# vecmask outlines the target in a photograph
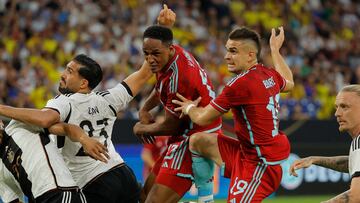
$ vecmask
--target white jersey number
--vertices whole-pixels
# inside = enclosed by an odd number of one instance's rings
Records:
[[[107,147],[107,141],[108,135],[105,129],[105,128],[108,124],[108,118],[105,118],[101,120],[97,120],[96,123],[98,126],[103,125],[105,126],[100,130],[99,136],[104,136],[105,138],[104,146]],[[83,120],[85,121],[80,122],[79,126],[85,131],[87,130],[89,137],[93,137],[94,136],[93,131],[94,133],[94,128],[92,125],[91,121],[87,120]],[[86,154],[83,148],[84,147],[81,147],[76,155],[77,156],[88,156],[88,154]]]

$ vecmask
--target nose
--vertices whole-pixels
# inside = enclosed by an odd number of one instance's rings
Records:
[[[335,112],[335,117],[339,117],[341,112],[341,111],[338,107]]]
[[[231,55],[227,52],[224,57],[225,60],[229,60],[230,59],[229,55]]]
[[[145,60],[150,64],[154,63],[155,61],[153,56],[149,55],[145,57]]]

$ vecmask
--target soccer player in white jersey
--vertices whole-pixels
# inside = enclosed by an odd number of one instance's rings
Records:
[[[59,121],[66,121],[70,123],[78,125],[88,133],[89,137],[93,137],[102,143],[107,146],[108,152],[110,158],[107,163],[96,161],[85,154],[80,144],[71,142],[67,137],[64,142],[62,151],[64,159],[72,174],[77,184],[82,188],[88,202],[105,202],[109,203],[130,202],[138,202],[140,191],[140,187],[132,170],[126,165],[121,157],[115,150],[111,140],[112,134],[112,130],[116,117],[117,112],[123,109],[141,89],[152,75],[150,68],[145,61],[141,69],[128,76],[125,80],[109,90],[101,92],[91,92],[102,79],[102,71],[100,66],[93,60],[85,55],[79,55],[67,64],[66,68],[62,74],[59,86],[59,90],[62,94],[49,101],[44,109],[40,110],[21,108],[13,108],[8,106],[0,105],[0,115],[5,116],[45,128]]]
[[[18,121],[12,120],[4,131],[0,132],[1,137],[0,146],[0,158],[1,156],[0,175],[1,183],[6,186],[0,190],[0,196],[7,200],[15,201],[19,196],[21,189],[31,202],[53,203],[62,201],[75,203],[86,202],[83,195],[73,179],[62,157],[54,143],[50,141],[49,135],[48,131],[54,134],[64,135],[67,134],[73,141],[81,141],[87,151],[93,151],[88,147],[92,144],[96,151],[102,151],[106,154],[106,148],[97,141],[88,137],[80,127],[63,123],[58,123],[45,130],[38,127],[25,124]]]
[[[350,148],[348,156],[338,156],[330,157],[312,156],[297,160],[291,165],[290,170],[291,175],[297,176],[296,170],[309,167],[313,164],[341,172],[349,173],[351,177],[351,182],[350,189],[325,202],[335,202],[339,203],[346,202],[360,202],[360,130],[360,121],[359,117],[360,113],[360,85],[349,85],[344,87],[337,95],[335,104],[336,108],[335,115],[339,124],[339,130],[342,132],[347,131],[352,138],[352,142]]]

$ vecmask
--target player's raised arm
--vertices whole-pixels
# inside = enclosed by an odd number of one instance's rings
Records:
[[[74,142],[80,142],[84,148],[85,152],[95,159],[103,162],[107,163],[107,159],[109,159],[109,156],[107,152],[107,148],[102,144],[96,140],[92,138],[91,138],[78,126],[72,124],[62,123],[58,123],[48,128],[48,129],[50,133],[57,135],[63,136],[67,136]]]
[[[280,49],[285,39],[284,30],[282,26],[278,28],[280,31],[278,35],[276,35],[276,32],[274,28],[272,28],[272,31],[270,39],[270,44],[271,54],[275,69],[286,81],[286,84],[282,92],[287,92],[293,89],[294,85],[293,75],[289,67],[280,53]]]
[[[183,115],[188,115],[193,122],[197,124],[202,126],[211,124],[213,121],[222,115],[222,113],[218,111],[209,104],[207,106],[203,107],[197,107],[198,103],[200,102],[201,98],[196,99],[198,100],[192,101],[187,99],[180,94],[178,93],[176,94],[179,99],[180,100],[172,100],[173,103],[179,105],[179,107],[175,108],[175,111],[181,111]]]
[[[139,92],[150,78],[151,78],[153,74],[151,71],[150,67],[146,61],[144,61],[144,62],[140,69],[137,71],[128,76],[124,81],[129,87],[132,93],[132,96],[134,96],[138,94]]]

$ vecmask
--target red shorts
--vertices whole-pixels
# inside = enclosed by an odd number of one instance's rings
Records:
[[[157,176],[155,182],[155,183],[164,185],[170,188],[176,192],[181,197],[189,190],[192,185],[193,176],[192,173],[192,166],[191,153],[188,148],[188,138],[179,138],[175,141],[169,141],[168,146],[166,153],[163,153],[161,157],[157,160],[152,170],[153,173]]]
[[[240,143],[239,141],[230,137],[219,135],[218,138],[218,145],[221,157],[225,165],[224,177],[231,178],[230,183],[228,197],[228,202],[260,202],[275,191],[279,187],[282,176],[282,169],[280,165],[268,165],[256,160],[249,160],[244,157],[244,153],[242,153]]]

